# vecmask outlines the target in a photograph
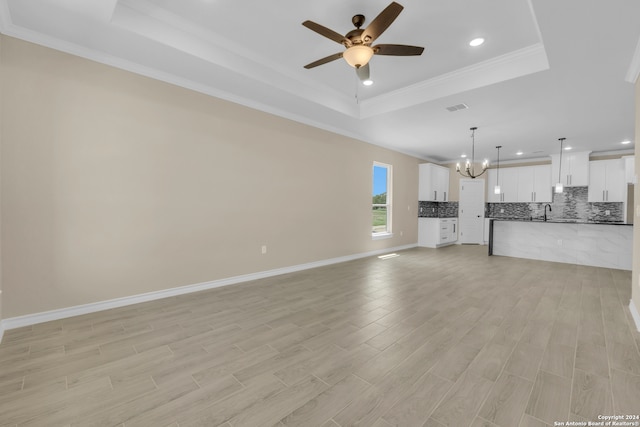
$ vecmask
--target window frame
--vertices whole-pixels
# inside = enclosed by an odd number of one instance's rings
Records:
[[[386,203],[382,204],[371,204],[372,208],[371,212],[376,207],[386,207],[386,214],[387,218],[385,231],[378,232],[374,232],[372,227],[371,235],[373,240],[388,238],[393,237],[392,228],[392,192],[393,184],[392,186],[393,165],[375,161],[374,160],[371,171],[371,180],[372,198],[373,196],[374,172],[376,167],[380,167],[385,168],[387,173],[386,180],[387,187],[386,194]],[[373,228],[373,220],[371,225]]]

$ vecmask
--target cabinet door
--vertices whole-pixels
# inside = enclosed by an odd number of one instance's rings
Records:
[[[612,160],[606,160],[606,181],[605,198],[607,202],[625,202],[625,197],[626,187],[624,167],[624,161],[617,159]]]
[[[534,202],[534,167],[520,167],[516,169],[518,169],[517,202]]]
[[[587,152],[563,153],[560,174],[561,181],[564,186],[585,186],[590,185],[589,178],[590,167],[589,156],[590,152],[586,151]],[[558,176],[560,156],[559,154],[551,155],[552,161],[552,166],[551,173],[553,186],[557,182]]]
[[[518,172],[517,168],[505,168],[504,170],[500,170],[500,183],[502,194],[502,202],[517,202],[518,180]]]
[[[602,202],[606,201],[606,191],[607,187],[606,182],[606,176],[607,170],[606,161],[592,161],[589,166],[590,170],[590,180],[588,190],[588,202]]]
[[[433,197],[433,193],[431,187],[431,180],[432,182],[431,173],[431,167],[429,167],[429,164],[419,164],[419,201],[434,201]]]
[[[534,171],[534,185],[533,189],[534,193],[534,202],[551,203],[552,201],[552,188],[551,165],[541,165],[532,167]]]
[[[589,152],[578,152],[567,156],[569,161],[568,162],[570,168],[569,177],[569,186],[589,186],[589,175],[590,171]]]
[[[436,187],[437,201],[445,202],[449,200],[449,169],[442,167],[435,167],[434,169],[436,177]]]
[[[633,184],[637,183],[636,182],[635,173],[635,157],[633,156],[625,156],[624,158],[623,156],[625,167],[625,179],[626,183]]]
[[[450,230],[451,234],[450,241],[454,242],[458,240],[458,219],[452,219],[451,222]]]
[[[418,245],[424,247],[436,248],[437,244],[438,244],[440,239],[439,220],[438,218],[418,218]]]

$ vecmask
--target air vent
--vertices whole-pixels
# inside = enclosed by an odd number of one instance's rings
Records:
[[[465,104],[458,104],[453,106],[447,107],[446,108],[448,111],[453,112],[460,110],[468,109],[469,107]]]

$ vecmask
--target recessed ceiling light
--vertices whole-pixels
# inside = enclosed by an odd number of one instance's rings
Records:
[[[461,158],[465,158],[468,156],[466,154],[462,154],[461,157]]]
[[[469,43],[470,46],[475,47],[479,46],[483,44],[485,40],[484,38],[476,38],[472,40]]]
[[[564,150],[568,151],[572,149],[572,147],[565,147]]]
[[[621,144],[626,145],[631,143],[631,141],[629,140],[624,140],[626,141],[622,141]]]
[[[369,79],[362,81],[363,85],[367,86],[371,86],[373,84],[373,80]]]
[[[515,154],[519,156],[523,155],[523,152],[522,151],[519,151]]]

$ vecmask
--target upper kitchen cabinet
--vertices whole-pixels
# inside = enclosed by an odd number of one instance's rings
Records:
[[[518,181],[517,202],[539,202],[548,203],[552,202],[551,165],[541,165],[537,166],[518,167]]]
[[[625,156],[621,159],[623,159],[625,167],[625,179],[626,183],[631,184],[636,184],[635,165],[635,156]]]
[[[590,151],[585,152],[563,153],[562,156],[562,163],[560,166],[560,154],[555,154],[551,155],[552,161],[552,167],[551,171],[553,179],[553,183],[555,183],[557,179],[559,169],[560,167],[560,177],[561,181],[564,186],[589,186],[589,157]]]
[[[488,202],[492,203],[503,202],[518,202],[518,170],[517,166],[512,168],[493,169],[488,170]],[[495,188],[496,184],[500,185],[500,194],[495,194]]]
[[[425,201],[444,202],[449,201],[448,197],[449,189],[449,169],[445,167],[440,166],[430,163],[419,165],[419,201]]]
[[[622,159],[614,159],[610,160],[590,161],[590,179],[588,191],[588,202],[625,202],[626,184],[624,162]]]

